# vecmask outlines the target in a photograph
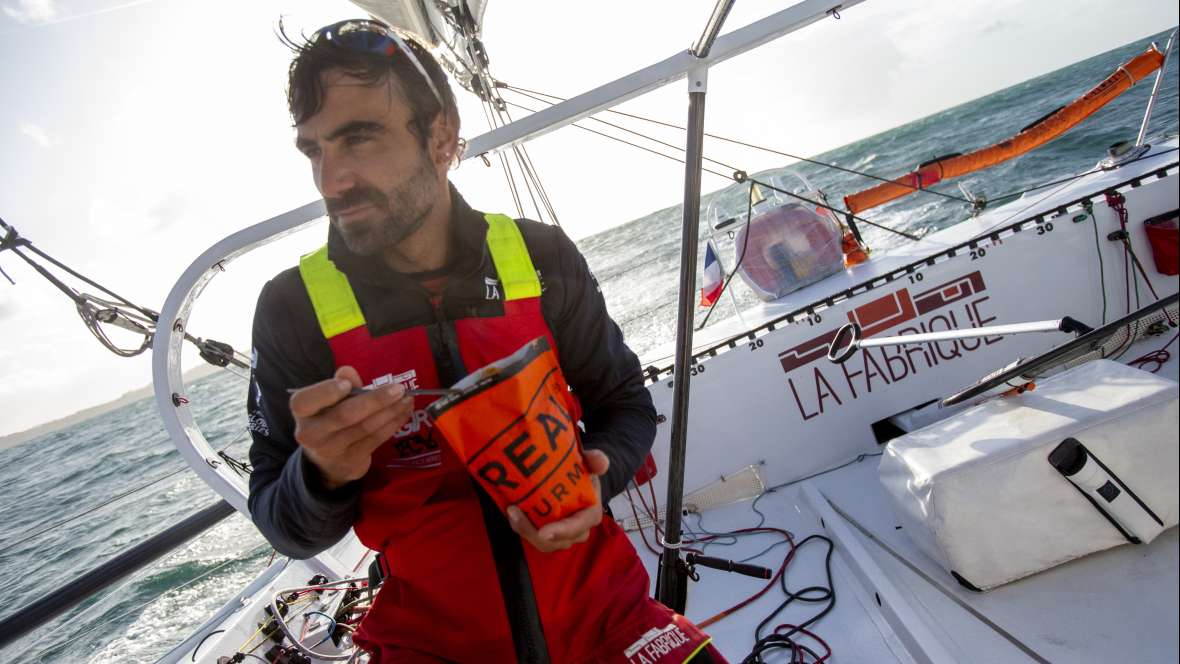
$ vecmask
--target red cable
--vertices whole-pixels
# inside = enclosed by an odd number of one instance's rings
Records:
[[[697,541],[706,542],[721,536],[729,536],[736,533],[775,532],[783,536],[790,548],[781,565],[776,573],[764,588],[745,600],[697,624],[702,629],[722,619],[743,608],[759,598],[771,589],[785,572],[788,565],[795,555],[796,549],[792,534],[788,531],[778,528],[764,527],[745,528],[718,535],[713,535],[702,538]]]
[[[652,553],[656,555],[660,555],[660,551],[656,550],[648,541],[646,537],[645,530],[640,521],[629,486],[628,485],[625,489],[630,506],[643,542],[646,548]],[[642,501],[642,495],[640,492],[640,497]]]
[[[1171,358],[1171,353],[1166,349],[1180,337],[1180,333],[1178,333],[1160,349],[1147,353],[1140,357],[1128,362],[1128,366],[1134,366],[1142,370],[1157,373]],[[1151,363],[1156,366],[1152,369],[1147,369],[1144,365]]]
[[[789,624],[780,624],[774,628],[775,633],[778,633],[782,630],[790,630],[807,636],[819,643],[826,651],[824,655],[817,660],[815,664],[820,664],[828,660],[832,653],[832,649],[823,639],[813,632],[805,628]]]

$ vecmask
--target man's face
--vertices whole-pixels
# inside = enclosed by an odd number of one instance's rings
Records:
[[[419,139],[411,130],[411,111],[399,93],[387,81],[369,86],[339,71],[327,71],[322,76],[324,95],[322,109],[297,126],[296,146],[311,162],[315,183],[325,202],[330,220],[352,251],[362,255],[376,255],[393,248],[420,228],[442,193],[439,171]]]

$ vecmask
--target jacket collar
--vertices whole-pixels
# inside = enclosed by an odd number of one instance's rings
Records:
[[[448,275],[465,276],[482,271],[489,258],[486,243],[488,225],[483,213],[471,208],[451,183],[449,189],[452,204],[450,261],[446,271]],[[380,256],[363,256],[350,251],[334,226],[329,225],[328,254],[330,260],[351,279],[358,279],[385,286],[401,285],[415,281],[408,275],[397,272],[384,263]]]

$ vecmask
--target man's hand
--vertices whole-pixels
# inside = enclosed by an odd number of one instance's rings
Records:
[[[404,388],[398,384],[385,386],[354,397],[348,397],[351,390],[363,384],[354,367],[346,366],[337,370],[335,377],[300,389],[291,395],[289,405],[296,424],[295,437],[306,457],[319,471],[326,489],[334,489],[364,476],[370,467],[372,453],[408,421],[413,409],[413,397],[406,396]]]
[[[597,499],[595,504],[564,519],[547,524],[539,529],[535,528],[519,507],[512,505],[507,509],[507,517],[513,530],[537,549],[545,553],[567,549],[576,544],[585,542],[589,537],[590,530],[602,521],[603,512],[600,481],[598,477],[607,471],[610,461],[606,454],[598,450],[584,450],[583,455]]]

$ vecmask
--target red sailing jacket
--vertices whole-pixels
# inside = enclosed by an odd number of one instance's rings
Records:
[[[374,454],[372,467],[363,481],[360,515],[354,527],[363,544],[387,555],[390,573],[355,638],[380,661],[537,662],[682,662],[707,644],[708,639],[685,620],[648,597],[649,579],[634,549],[616,523],[608,517],[592,530],[588,541],[564,551],[543,554],[520,540],[447,445],[437,443],[425,408],[430,398],[417,396],[413,418]],[[533,338],[544,335],[556,349],[555,339],[541,312],[539,283],[516,223],[504,216],[488,215],[488,243],[501,283],[488,285],[489,293],[504,299],[503,316],[447,319],[440,314],[433,333],[442,335],[442,349],[425,326],[414,326],[372,338],[343,274],[335,269],[324,250],[305,256],[299,268],[337,366],[354,366],[366,384],[399,382],[410,388],[441,388],[439,363],[470,371],[508,355]]]

